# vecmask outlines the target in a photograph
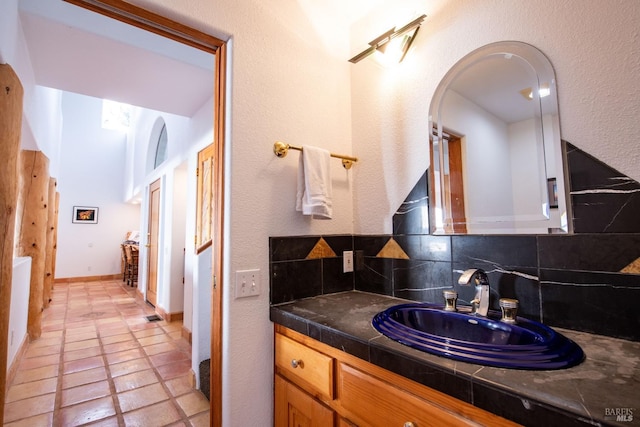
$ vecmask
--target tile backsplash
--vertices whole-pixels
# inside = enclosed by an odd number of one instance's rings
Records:
[[[276,304],[318,295],[349,290],[358,290],[418,301],[442,304],[443,289],[457,289],[461,304],[468,304],[474,294],[474,287],[456,284],[461,272],[469,268],[483,268],[488,274],[491,285],[491,308],[498,310],[499,297],[517,298],[520,302],[519,315],[554,326],[640,341],[640,311],[637,307],[640,300],[640,272],[633,267],[640,251],[640,234],[618,234],[478,236],[443,236],[415,235],[270,237],[271,303]],[[335,252],[335,256],[307,258],[314,246],[324,240]],[[344,250],[355,250],[355,273],[342,273],[342,254]],[[407,256],[387,257],[388,247],[397,245]]]
[[[467,268],[483,268],[488,274],[491,285],[491,307],[497,310],[499,297],[517,298],[520,302],[519,315],[554,326],[640,341],[640,220],[640,185],[568,143],[567,154],[574,229],[574,234],[522,235],[461,235],[441,236],[429,235],[422,222],[422,208],[428,208],[427,173],[422,176],[393,219],[393,235],[344,235],[270,237],[270,296],[272,305],[312,296],[350,290],[360,290],[412,300],[441,304],[443,289],[457,289],[461,304],[468,304],[474,295],[474,287],[457,285],[458,276]],[[353,249],[355,272],[342,273],[342,253]]]
[[[569,143],[566,143],[567,166],[569,171],[571,204],[573,211],[573,225],[575,233],[617,233],[640,232],[640,183],[624,175]]]

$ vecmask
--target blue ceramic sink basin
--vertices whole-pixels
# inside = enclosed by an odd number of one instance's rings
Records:
[[[578,364],[585,358],[581,348],[575,343],[546,325],[519,317],[516,324],[509,324],[500,321],[500,313],[490,311],[487,317],[473,315],[469,313],[444,311],[441,306],[418,303],[408,303],[394,306],[375,315],[372,322],[375,329],[389,338],[416,349],[452,359],[489,366],[518,369],[545,370],[569,368]]]

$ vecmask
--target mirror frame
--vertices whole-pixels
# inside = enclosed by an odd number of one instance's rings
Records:
[[[542,226],[545,221],[549,221],[549,232],[572,233],[571,210],[568,186],[569,181],[565,146],[561,138],[559,112],[555,73],[549,59],[537,48],[527,43],[516,41],[499,41],[478,48],[463,57],[450,68],[439,83],[434,93],[429,111],[429,150],[430,154],[429,183],[429,234],[474,234],[466,232],[466,226],[469,222],[466,218],[464,223],[458,223],[465,226],[465,232],[460,232],[455,230],[449,231],[437,224],[444,223],[444,216],[438,217],[437,212],[438,208],[442,212],[445,207],[444,192],[441,175],[443,160],[443,147],[441,143],[444,131],[441,114],[442,102],[451,83],[462,73],[481,60],[493,55],[506,54],[517,56],[529,63],[537,74],[538,82],[549,82],[552,96],[540,102],[541,115],[540,120],[544,115],[545,105],[554,107],[556,112],[555,124],[558,130],[550,144],[557,153],[556,174],[551,176],[546,170],[547,179],[552,177],[557,179],[559,209],[563,210],[566,220],[561,229],[558,223],[551,223],[551,218],[538,220]],[[541,234],[539,233],[507,233],[501,232],[495,234]],[[547,188],[547,181],[540,185]],[[549,146],[543,139],[543,147]],[[496,221],[491,224],[500,224],[502,221]]]

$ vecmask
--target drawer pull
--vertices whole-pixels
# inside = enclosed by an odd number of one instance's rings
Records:
[[[291,365],[294,369],[298,367],[299,367],[303,368],[304,366],[303,361],[298,359],[292,359],[291,361]]]
[[[404,427],[415,427],[415,424],[412,422],[405,422],[404,425]]]

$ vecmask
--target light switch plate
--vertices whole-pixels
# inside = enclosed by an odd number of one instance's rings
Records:
[[[353,251],[344,251],[343,254],[343,272],[345,273],[349,272],[353,272],[354,269],[353,264]]]
[[[236,271],[235,299],[260,295],[260,269],[254,269],[252,270],[240,270]]]

